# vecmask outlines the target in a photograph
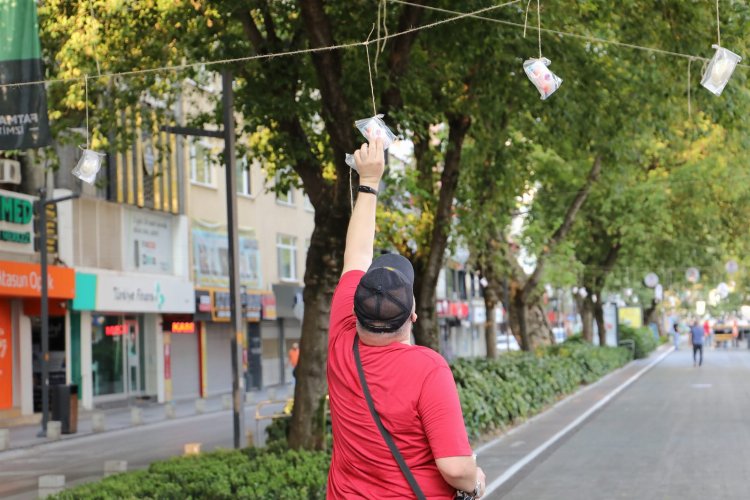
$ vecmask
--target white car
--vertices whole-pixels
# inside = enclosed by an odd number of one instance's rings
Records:
[[[515,337],[512,335],[497,334],[497,340],[496,345],[498,352],[517,351],[521,349]]]

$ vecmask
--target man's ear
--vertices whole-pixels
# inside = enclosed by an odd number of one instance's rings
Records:
[[[416,312],[412,312],[411,316],[410,317],[411,322],[414,323],[417,321],[417,316]]]

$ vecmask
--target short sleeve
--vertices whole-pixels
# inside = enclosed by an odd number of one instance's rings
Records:
[[[419,413],[421,417],[434,458],[442,458],[458,456],[472,456],[472,450],[468,440],[457,390],[449,365],[445,364],[433,370],[425,379],[418,405]]]
[[[330,313],[329,338],[329,342],[333,342],[340,332],[355,326],[356,321],[353,309],[353,300],[356,289],[362,277],[365,273],[360,270],[353,270],[345,273],[341,278],[334,293]]]

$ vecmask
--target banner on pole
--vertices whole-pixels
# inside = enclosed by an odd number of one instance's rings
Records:
[[[44,79],[38,30],[36,3],[32,0],[0,1],[0,32],[3,36],[3,42],[0,46],[0,85],[17,84],[27,82],[37,82]],[[0,87],[0,150],[37,148],[49,145],[50,139],[46,99],[46,91],[44,83]]]

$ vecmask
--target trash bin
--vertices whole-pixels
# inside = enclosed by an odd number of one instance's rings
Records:
[[[54,385],[50,386],[51,406],[50,410],[51,414],[51,420],[61,421],[61,433],[66,434],[77,433],[78,413],[78,388],[76,384],[66,385],[62,384],[60,385]]]

